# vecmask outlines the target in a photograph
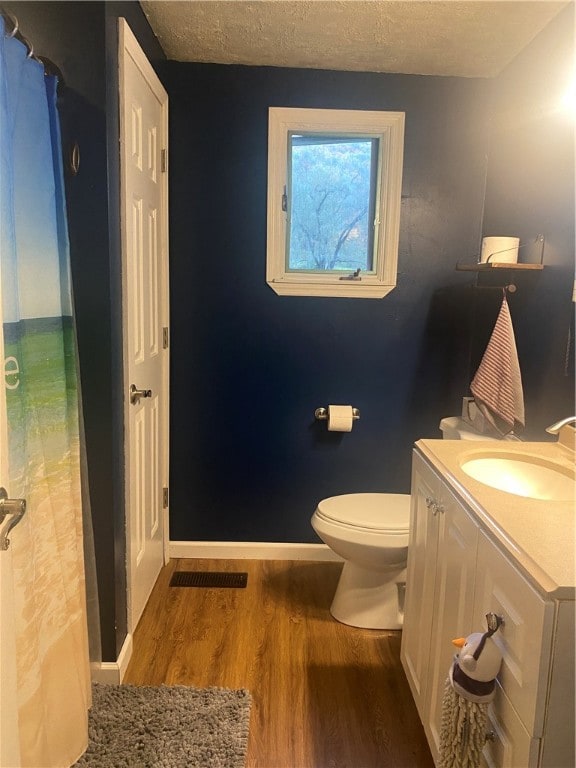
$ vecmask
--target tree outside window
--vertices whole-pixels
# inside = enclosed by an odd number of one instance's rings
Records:
[[[312,135],[292,135],[290,145],[290,202],[288,235],[289,244],[288,251],[288,270],[337,270],[370,272],[373,266],[375,194],[378,144],[377,139]]]

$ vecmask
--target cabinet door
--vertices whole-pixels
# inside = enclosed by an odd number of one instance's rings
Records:
[[[434,514],[433,504],[438,503],[440,482],[437,476],[415,452],[413,459],[411,515],[406,587],[405,609],[401,651],[401,658],[422,722],[426,719],[425,704],[426,687],[429,669],[430,639],[432,624],[438,529],[438,514]]]
[[[503,654],[503,661],[498,678],[502,688],[530,735],[536,738],[542,737],[550,661],[554,607],[553,603],[544,601],[521,574],[485,535],[481,533],[478,550],[477,584],[475,598],[474,621],[481,622],[487,612],[493,612],[503,617],[504,623],[492,638]]]
[[[477,525],[444,485],[440,497],[439,530],[434,608],[430,649],[429,689],[427,697],[428,715],[425,727],[433,756],[438,758],[444,685],[456,650],[451,641],[457,637],[468,636],[472,631],[485,631],[485,621],[477,627],[473,626],[475,575],[479,530]]]
[[[495,699],[488,707],[487,731],[489,735],[482,754],[481,763],[481,768],[535,768],[538,764],[538,759],[540,744],[539,740],[531,737],[522,724],[516,712],[503,692],[499,688]]]

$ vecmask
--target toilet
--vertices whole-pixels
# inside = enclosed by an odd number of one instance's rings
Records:
[[[331,497],[320,501],[311,519],[312,526],[322,541],[345,561],[330,611],[333,617],[342,623],[361,628],[397,630],[403,626],[403,610],[410,521],[410,494],[356,493]],[[444,440],[497,440],[479,432],[470,424],[458,417],[447,417],[440,420],[440,428]]]
[[[329,611],[335,619],[351,626],[374,629],[401,629],[403,622],[403,609],[410,520],[410,494],[358,493],[331,497],[320,501],[312,517],[312,526],[324,543],[346,561]]]

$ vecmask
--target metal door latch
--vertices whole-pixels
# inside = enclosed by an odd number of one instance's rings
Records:
[[[26,499],[9,499],[6,490],[0,486],[0,550],[7,550],[10,544],[8,536],[10,532],[21,520],[26,510]]]
[[[140,398],[150,398],[152,395],[152,391],[149,389],[138,389],[133,383],[130,388],[130,400],[131,404],[136,404],[140,402]]]

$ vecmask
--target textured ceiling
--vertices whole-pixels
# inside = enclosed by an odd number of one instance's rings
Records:
[[[546,25],[569,2],[480,0],[461,1],[379,0],[139,0],[168,58],[173,60],[218,63],[474,77],[496,76]]]

